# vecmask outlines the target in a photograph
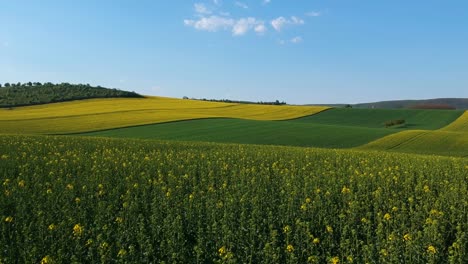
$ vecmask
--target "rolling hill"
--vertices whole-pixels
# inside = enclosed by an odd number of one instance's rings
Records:
[[[142,96],[134,92],[123,91],[121,90],[104,88],[99,86],[95,87],[89,85],[63,83],[59,84],[47,83],[42,84],[37,82],[33,83],[30,82],[25,84],[17,83],[19,84],[4,84],[4,88],[0,84],[0,108],[8,108],[22,106],[45,104],[95,98],[142,98]]]
[[[317,113],[326,109],[327,107],[276,105],[240,104],[233,104],[158,97],[149,97],[145,98],[126,98],[92,99],[15,108],[11,109],[0,109],[0,133],[47,134],[62,134],[93,131],[132,126],[173,121],[218,117],[237,118],[256,120],[282,120],[296,118]]]

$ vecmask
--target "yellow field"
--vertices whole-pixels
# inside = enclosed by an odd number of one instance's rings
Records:
[[[465,111],[464,114],[459,117],[459,118],[449,125],[441,129],[441,130],[448,131],[468,132],[468,111]]]
[[[358,149],[377,150],[390,150],[404,152],[408,152],[433,154],[459,156],[468,156],[468,133],[464,132],[458,132],[439,130],[434,131],[422,130],[409,130],[387,136],[374,141],[360,147]]]
[[[146,98],[127,98],[95,99],[16,108],[12,109],[0,109],[0,133],[54,134],[59,133],[70,133],[91,131],[138,125],[191,119],[220,117],[259,120],[283,120],[296,118],[317,113],[328,108],[315,106],[290,106],[284,105],[280,106],[266,105],[222,103],[159,97],[150,97]]]

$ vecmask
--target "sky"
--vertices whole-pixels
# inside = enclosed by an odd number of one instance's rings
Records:
[[[260,101],[285,101],[290,104],[353,103],[400,99],[419,99],[449,97],[468,97],[468,0],[394,0],[390,1],[360,0],[196,0],[98,0],[28,0],[0,0],[0,83],[13,82],[54,82],[85,83],[133,91],[146,95]]]

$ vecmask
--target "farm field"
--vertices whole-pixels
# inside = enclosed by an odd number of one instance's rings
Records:
[[[0,258],[1,262],[46,263],[100,262],[133,263],[163,262],[170,263],[436,263],[465,263],[468,259],[468,211],[468,160],[464,158],[442,157],[380,152],[227,144],[177,142],[61,136],[4,136],[0,137],[0,170],[2,177],[0,204]]]
[[[414,153],[434,154],[452,156],[457,156],[468,157],[468,112],[464,112],[464,114],[447,126],[441,129],[432,131],[424,130],[409,130],[387,136],[376,140],[358,148],[365,150],[381,150]]]
[[[255,120],[282,120],[296,118],[317,113],[328,108],[326,107],[302,106],[283,106],[221,103],[158,97],[148,97],[146,98],[128,98],[94,99],[6,109],[0,109],[0,133],[52,134],[63,134],[101,130],[122,127],[173,121],[217,117],[239,118]]]
[[[449,111],[445,110],[427,110],[405,109],[364,109],[335,108],[324,111],[317,115],[313,115],[296,119],[290,121],[298,122],[320,124],[332,125],[353,126],[375,128],[382,128],[385,121],[390,120],[402,119],[406,122],[404,126],[399,126],[400,129],[423,129],[432,130],[441,128],[449,124],[454,121],[463,114],[464,111],[460,110],[453,110]]]
[[[194,141],[229,143],[279,145],[311,147],[336,148],[346,148],[359,146],[398,131],[394,129],[376,128],[371,128],[354,126],[324,125],[307,122],[273,121],[264,121],[233,119],[202,119],[188,121],[174,122],[116,129],[80,134],[87,136],[131,138]]]

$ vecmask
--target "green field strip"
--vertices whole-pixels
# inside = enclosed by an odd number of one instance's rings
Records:
[[[170,140],[215,142],[232,143],[299,146],[308,147],[337,148],[347,148],[359,146],[390,134],[396,132],[394,129],[372,128],[344,126],[317,124],[296,122],[280,121],[261,121],[238,119],[200,119],[196,120],[184,121],[124,128],[80,134],[78,135],[92,136]]]
[[[455,132],[439,130],[434,131],[414,130],[408,130],[381,138],[360,147],[357,149],[370,150],[383,150],[401,152],[425,154],[431,154],[453,156],[459,156],[464,157],[468,156],[468,133],[462,132]]]
[[[397,119],[403,119],[406,121],[404,126],[398,126],[398,129],[420,129],[433,130],[441,128],[450,124],[462,115],[465,112],[461,110],[428,110],[406,109],[364,109],[342,108],[334,108],[309,116],[290,120],[290,122],[324,124],[330,125],[353,126],[376,128],[380,128],[384,127],[384,122]]]

